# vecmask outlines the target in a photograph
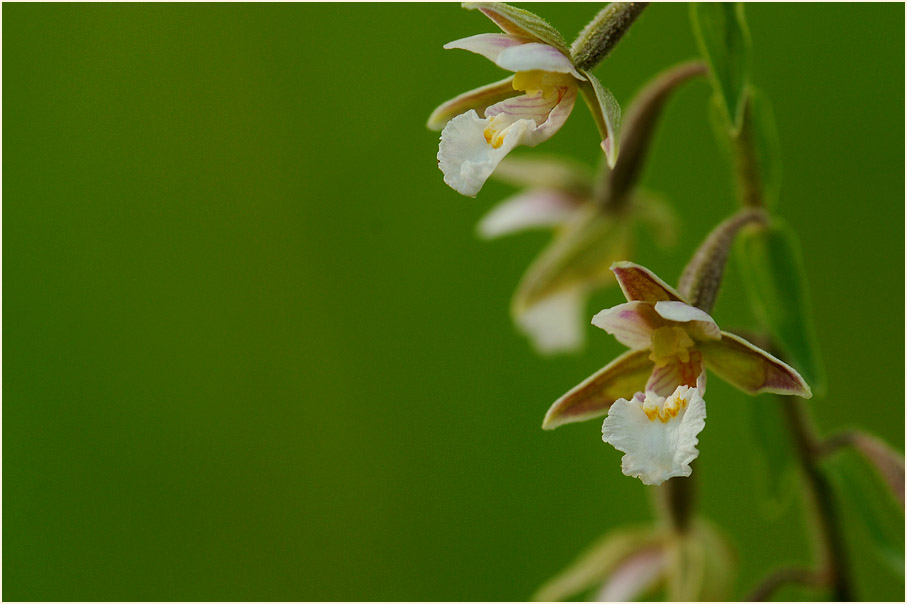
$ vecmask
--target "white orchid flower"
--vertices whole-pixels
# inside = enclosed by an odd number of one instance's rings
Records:
[[[504,33],[476,35],[445,44],[444,49],[461,49],[480,54],[514,75],[503,80],[462,94],[438,107],[428,119],[428,128],[442,130],[437,158],[446,183],[461,194],[474,197],[503,158],[518,145],[534,146],[550,138],[561,128],[570,114],[580,90],[589,105],[603,138],[602,146],[611,165],[616,161],[620,109],[615,99],[592,75],[577,68],[560,34],[536,15],[501,4],[466,4],[466,8],[477,8],[501,27]]]

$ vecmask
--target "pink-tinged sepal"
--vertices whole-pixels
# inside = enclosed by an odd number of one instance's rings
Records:
[[[685,302],[682,296],[674,289],[646,268],[631,262],[622,261],[614,263],[611,267],[612,272],[614,273],[623,292],[628,301],[638,300],[653,303],[661,301],[676,301]]]
[[[476,111],[478,115],[485,117],[485,108],[519,94],[512,86],[513,75],[500,81],[464,93],[442,104],[433,111],[428,120],[426,126],[432,130],[441,130],[452,119],[471,110]]]
[[[454,49],[461,49],[481,55],[497,64],[497,59],[502,52],[509,48],[534,42],[531,38],[516,35],[504,34],[487,34],[479,34],[456,40],[444,44],[443,48],[447,50]]]
[[[708,341],[699,343],[698,347],[708,368],[739,389],[750,394],[772,393],[810,398],[812,394],[810,387],[795,369],[766,352],[743,339],[727,332],[722,332],[722,339],[718,341]]]
[[[615,400],[630,398],[644,387],[653,366],[652,361],[648,359],[648,350],[628,351],[572,389],[556,401],[548,411],[542,425],[543,429],[553,429],[564,424],[583,421],[604,415]]]
[[[651,304],[639,301],[632,301],[602,310],[593,317],[592,324],[606,331],[612,335],[621,343],[634,350],[647,349],[651,346],[652,333],[666,322],[655,310]]]
[[[515,72],[537,70],[559,73],[570,74],[579,81],[583,81],[587,78],[576,70],[569,58],[550,45],[534,42],[508,48],[502,51],[494,61],[499,66],[504,69]]]
[[[504,33],[523,36],[531,38],[535,41],[552,46],[569,57],[569,51],[562,35],[542,18],[528,11],[502,3],[465,2],[461,5],[468,10],[478,9],[487,17],[500,27]]]

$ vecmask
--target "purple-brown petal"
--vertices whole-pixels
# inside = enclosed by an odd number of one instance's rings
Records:
[[[631,262],[624,261],[613,264],[611,268],[615,275],[626,298],[630,301],[639,300],[654,303],[660,301],[677,301],[686,302],[679,293],[646,268]]]

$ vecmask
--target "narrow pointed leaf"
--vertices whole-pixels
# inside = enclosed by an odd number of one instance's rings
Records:
[[[711,79],[715,88],[720,94],[723,101],[723,111],[733,131],[738,131],[742,121],[745,92],[749,79],[750,59],[750,37],[744,16],[742,3],[697,3],[691,4],[691,18],[694,32],[701,54],[709,64]]]
[[[571,220],[532,264],[523,277],[513,301],[512,312],[516,316],[546,297],[567,289],[579,289],[586,291],[612,284],[608,268],[614,261],[625,256],[628,246],[629,230],[626,224],[613,216],[602,212],[591,204],[577,212],[575,217]]]
[[[602,139],[601,145],[606,157],[609,167],[614,168],[619,155],[621,116],[620,106],[613,94],[603,86],[595,76],[585,71],[580,71],[588,80],[579,82],[579,88],[598,128]]]
[[[505,33],[529,37],[541,43],[553,46],[566,56],[571,57],[570,52],[562,35],[544,19],[531,12],[502,3],[465,2],[461,5],[467,9],[478,9],[502,29]]]
[[[703,341],[696,344],[704,357],[707,368],[713,371],[726,381],[749,394],[772,393],[810,398],[812,394],[808,385],[794,369],[765,351],[754,346],[745,340],[727,332],[722,332],[722,339],[718,341]]]
[[[752,146],[754,150],[763,203],[767,208],[772,209],[777,206],[781,183],[782,170],[780,141],[771,104],[767,97],[758,89],[750,88],[746,118],[750,122]]]
[[[809,306],[808,286],[798,243],[794,232],[781,221],[776,220],[769,226],[757,226],[741,232],[736,244],[736,253],[750,303],[756,315],[769,330],[792,365],[799,370],[817,394],[824,393],[825,377]]]
[[[784,399],[776,398],[770,401],[752,400],[747,402],[750,420],[747,425],[755,446],[753,452],[749,455],[754,467],[753,476],[759,498],[759,509],[765,517],[772,520],[777,519],[793,499],[794,488],[796,484],[795,456],[788,429],[779,405],[788,404]]]
[[[435,109],[429,117],[426,125],[428,129],[439,131],[453,118],[470,110],[475,110],[479,116],[484,117],[484,111],[489,106],[517,95],[518,93],[512,87],[513,75],[500,81],[464,93],[444,103]]]
[[[623,261],[614,263],[611,268],[624,294],[629,301],[637,300],[654,303],[660,301],[685,301],[676,290],[667,284],[648,269],[632,262]]]
[[[582,421],[605,415],[613,402],[621,398],[629,399],[637,392],[642,391],[652,371],[653,365],[647,349],[625,353],[569,391],[554,403],[547,413],[542,425],[543,429],[553,429],[564,424]]]
[[[545,583],[532,597],[532,601],[562,601],[596,588],[603,582],[607,580],[623,562],[637,553],[660,548],[664,540],[664,536],[651,527],[617,529],[608,533],[584,551],[576,560],[560,573]]]
[[[868,467],[865,461],[856,456],[844,453],[829,460],[828,465],[832,479],[842,494],[851,504],[859,516],[862,528],[873,544],[873,553],[903,578],[905,568],[904,513],[902,509],[879,479],[877,474]]]

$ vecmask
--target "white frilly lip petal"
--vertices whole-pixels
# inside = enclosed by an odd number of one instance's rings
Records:
[[[643,403],[638,396],[629,401],[621,399],[613,403],[603,424],[603,441],[613,445],[617,449],[625,453],[622,459],[622,471],[625,475],[639,478],[645,485],[657,485],[672,477],[689,476],[691,472],[690,463],[698,457],[698,434],[704,428],[706,415],[705,403],[697,388],[680,386],[673,396],[680,395],[687,399],[687,404],[679,410],[676,416],[663,423],[660,419],[649,420],[643,409]],[[665,399],[651,392],[645,394],[645,399],[660,405]]]
[[[559,191],[540,189],[532,189],[517,194],[500,203],[481,219],[477,229],[480,236],[486,239],[494,238],[531,228],[555,226],[567,220],[577,210],[578,202],[572,197]]]
[[[474,198],[500,161],[517,145],[535,146],[553,136],[565,122],[573,107],[576,96],[576,87],[567,87],[559,98],[548,99],[540,92],[533,96],[523,95],[504,100],[485,109],[486,118],[480,118],[474,109],[452,118],[442,130],[438,156],[439,167],[444,174],[444,182],[462,194]],[[500,146],[496,148],[486,141],[484,133],[492,117],[505,118],[501,126],[506,131]]]
[[[579,289],[570,289],[547,297],[526,309],[515,317],[515,321],[522,332],[528,336],[537,352],[546,355],[550,355],[576,351],[584,345],[584,336],[582,316],[585,305],[585,297]]]
[[[593,317],[592,324],[606,331],[617,339],[621,343],[634,350],[646,349],[651,346],[651,337],[653,332],[665,322],[654,310],[653,306],[647,302],[633,301],[602,310]]]
[[[450,120],[442,131],[438,155],[439,167],[444,174],[444,182],[460,193],[472,197],[476,195],[499,162],[515,147],[522,142],[526,131],[534,124],[531,120],[520,120],[513,124],[501,146],[496,148],[486,142],[483,133],[489,121],[480,117],[473,109]]]
[[[452,41],[443,46],[444,49],[461,49],[481,55],[496,63],[500,54],[507,49],[516,46],[525,45],[532,42],[531,39],[517,35],[484,33]]]
[[[721,332],[718,326],[710,315],[702,310],[680,301],[657,301],[654,307],[656,312],[667,320],[689,324],[686,328],[690,335],[699,340],[721,340]]]
[[[574,66],[571,60],[555,48],[551,46],[535,42],[518,45],[512,45],[501,51],[493,61],[500,67],[514,72],[536,70],[572,74],[577,80],[585,81],[586,77],[579,73]]]

